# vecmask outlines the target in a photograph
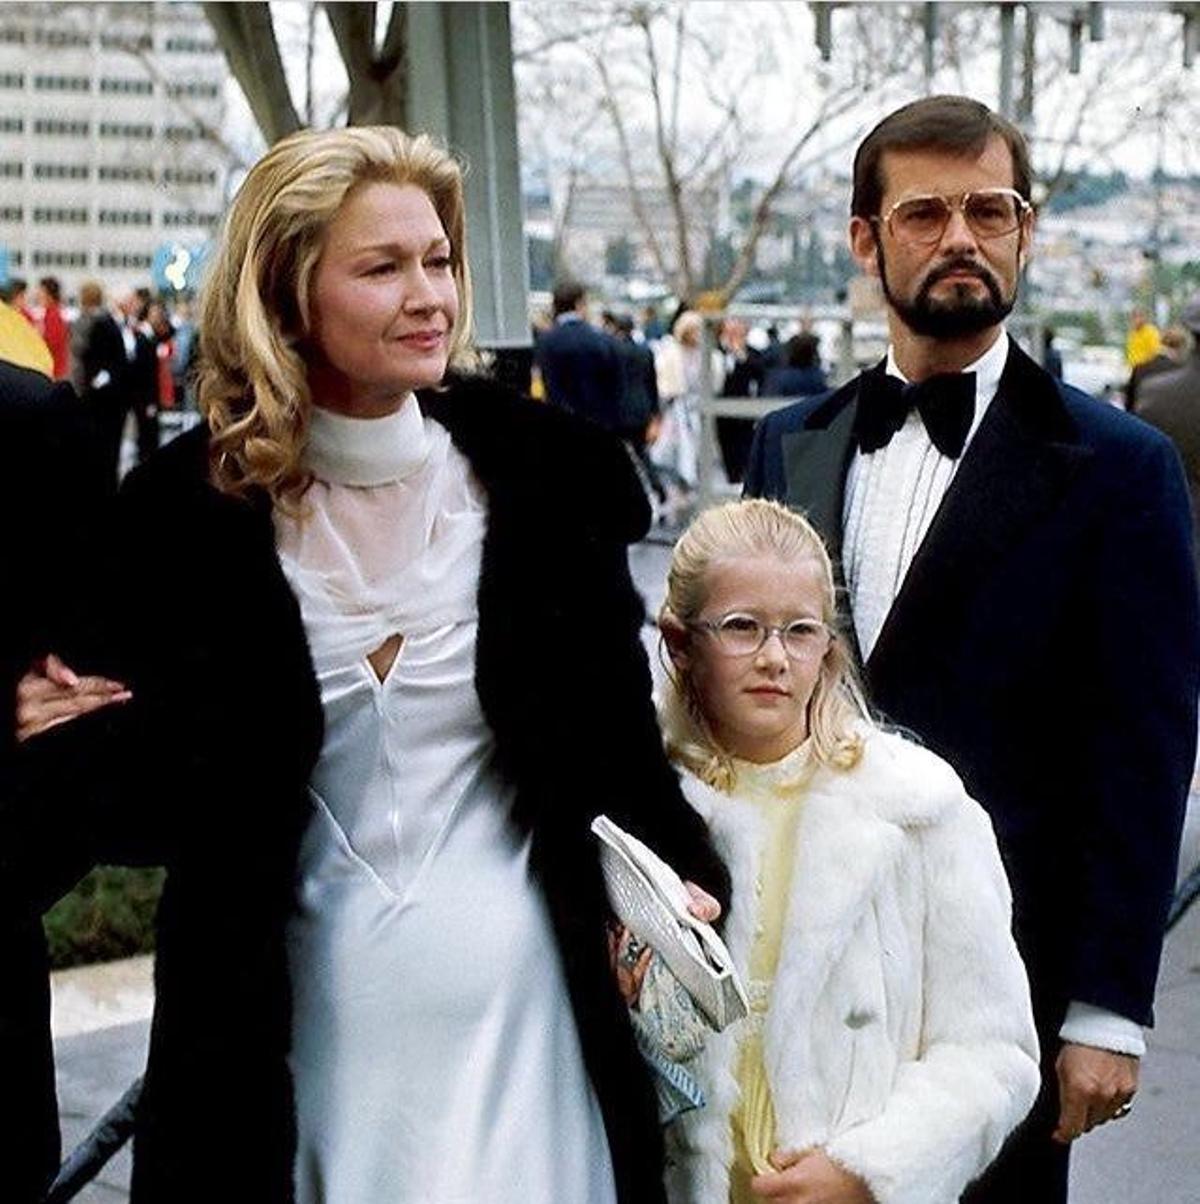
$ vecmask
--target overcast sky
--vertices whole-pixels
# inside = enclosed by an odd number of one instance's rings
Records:
[[[1076,77],[1065,72],[1069,36],[1062,15],[1073,9],[1071,4],[1038,3],[1038,61],[1042,79],[1037,100],[1035,154],[1043,171],[1054,165],[1065,147],[1069,166],[1147,175],[1161,156],[1168,171],[1200,175],[1200,61],[1189,72],[1182,69],[1182,22],[1159,4],[1105,4],[1105,41],[1083,46],[1083,71]],[[756,55],[754,85],[762,91],[759,170],[768,171],[772,148],[787,135],[788,99],[810,85],[820,64],[813,44],[810,6],[795,0],[705,0],[692,5],[711,30],[724,25],[738,37],[751,26],[776,42],[764,52],[747,44],[746,56]],[[345,90],[345,75],[324,14],[318,10],[314,98],[315,125],[331,125]],[[304,0],[276,0],[271,7],[298,110],[304,107],[304,49],[309,4]],[[1000,64],[995,49],[974,51],[965,69],[939,71],[933,82],[934,91],[965,91],[996,107]],[[943,38],[995,43],[998,37],[997,5],[939,4]],[[250,160],[262,150],[240,90],[230,83],[230,138]],[[874,113],[870,96],[854,120],[874,120],[920,89],[881,91]],[[851,13],[834,10],[834,71],[851,56],[847,43]],[[697,86],[684,90],[684,121],[703,127],[702,103],[696,103]],[[538,6],[515,0],[513,19],[520,43]],[[830,143],[844,142],[845,130],[833,123],[825,134]],[[555,136],[553,113],[537,117],[551,140]],[[559,12],[596,8],[557,0]],[[379,29],[385,28],[391,5],[379,4]],[[526,157],[538,153],[530,145],[522,148]],[[530,68],[518,63],[518,80]],[[831,158],[845,158],[848,171],[850,151]],[[559,52],[569,63],[570,46]]]

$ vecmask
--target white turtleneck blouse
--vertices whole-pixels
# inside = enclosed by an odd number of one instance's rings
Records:
[[[287,935],[294,1005],[291,1067],[297,1096],[297,1204],[527,1204],[531,1201],[613,1204],[615,1192],[603,1120],[588,1077],[545,902],[528,869],[528,840],[509,820],[510,787],[494,768],[494,743],[474,687],[477,594],[487,500],[444,428],[424,417],[411,396],[395,414],[362,420],[314,408],[305,460],[314,477],[300,518],[276,517],[277,548],[299,603],[321,691],[327,731],[310,787],[311,813],[301,847],[296,900]],[[397,634],[401,648],[381,679],[367,657]]]

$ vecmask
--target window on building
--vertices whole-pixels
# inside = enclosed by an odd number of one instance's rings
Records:
[[[33,32],[33,41],[37,44],[60,47],[86,47],[90,45],[90,38],[87,34],[77,30],[37,28]]]
[[[167,227],[188,226],[212,227],[218,224],[220,219],[218,214],[209,212],[200,212],[193,210],[183,211],[164,211],[162,215],[163,225]]]
[[[101,122],[99,129],[100,137],[106,137],[148,140],[154,137],[154,128],[152,124],[134,123]]]
[[[98,169],[98,178],[103,181],[152,182],[154,177],[152,169],[144,166],[112,165],[101,165]]]
[[[217,173],[213,170],[191,169],[174,169],[168,168],[163,170],[162,177],[163,182],[169,184],[194,185],[216,185]]]
[[[167,52],[188,53],[215,53],[217,49],[217,43],[188,37],[173,36],[167,38],[164,43],[164,48]]]
[[[100,93],[114,94],[152,95],[154,90],[152,81],[145,79],[119,78],[105,78],[100,79]]]
[[[85,180],[90,178],[90,168],[84,164],[46,163],[34,163],[33,174],[35,179],[58,179]]]
[[[24,219],[24,210],[22,206],[0,206],[0,221],[11,222],[22,222]]]
[[[190,141],[200,137],[200,131],[193,125],[168,125],[163,128],[163,136],[169,141]]]
[[[0,116],[0,132],[19,133],[24,132],[24,120],[20,117]]]
[[[88,267],[88,251],[70,251],[36,250],[32,253],[32,267]]]
[[[90,122],[85,120],[34,119],[34,133],[55,136],[86,136],[90,134]]]
[[[25,74],[18,72],[0,72],[0,89],[22,89],[25,85]]]
[[[113,49],[125,51],[147,51],[151,49],[153,44],[151,35],[147,33],[137,34],[109,34],[101,34],[100,40],[101,46],[106,49]]]
[[[35,224],[86,224],[88,220],[88,211],[86,207],[51,207],[39,206],[32,209],[32,219]]]
[[[146,226],[151,224],[152,218],[151,210],[122,210],[100,209],[98,215],[100,225],[127,225]]]
[[[99,267],[118,268],[148,268],[152,266],[152,256],[142,253],[106,252],[100,252],[97,258]]]
[[[186,97],[193,98],[217,98],[219,90],[215,83],[203,82],[190,82],[178,84],[168,84],[167,93],[169,97],[174,98]]]
[[[91,79],[86,76],[34,75],[34,89],[40,91],[56,91],[80,93],[91,91]]]
[[[26,40],[26,34],[23,29],[9,28],[0,29],[0,43],[7,44],[23,44]]]
[[[0,161],[0,177],[9,178],[24,178],[24,163],[19,161]]]

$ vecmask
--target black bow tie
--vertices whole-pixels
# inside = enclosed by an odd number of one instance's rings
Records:
[[[919,413],[931,441],[941,454],[956,460],[961,454],[975,413],[975,373],[952,373],[935,375],[915,384],[906,384],[896,377],[878,371],[865,374],[860,383],[854,434],[859,450],[867,454],[887,445],[893,436],[903,425],[909,412],[915,408]]]

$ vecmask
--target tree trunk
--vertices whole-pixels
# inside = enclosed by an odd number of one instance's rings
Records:
[[[226,58],[231,72],[241,88],[265,141],[270,145],[300,128],[301,123],[290,93],[267,3],[218,3],[205,0],[203,9]]]
[[[406,5],[400,2],[394,3],[382,45],[376,50],[374,37],[376,6],[374,2],[352,2],[348,3],[325,3],[325,9],[339,50],[345,63],[350,84],[348,102],[348,124],[387,124],[403,128],[407,121],[407,73],[406,69],[407,25]]]

